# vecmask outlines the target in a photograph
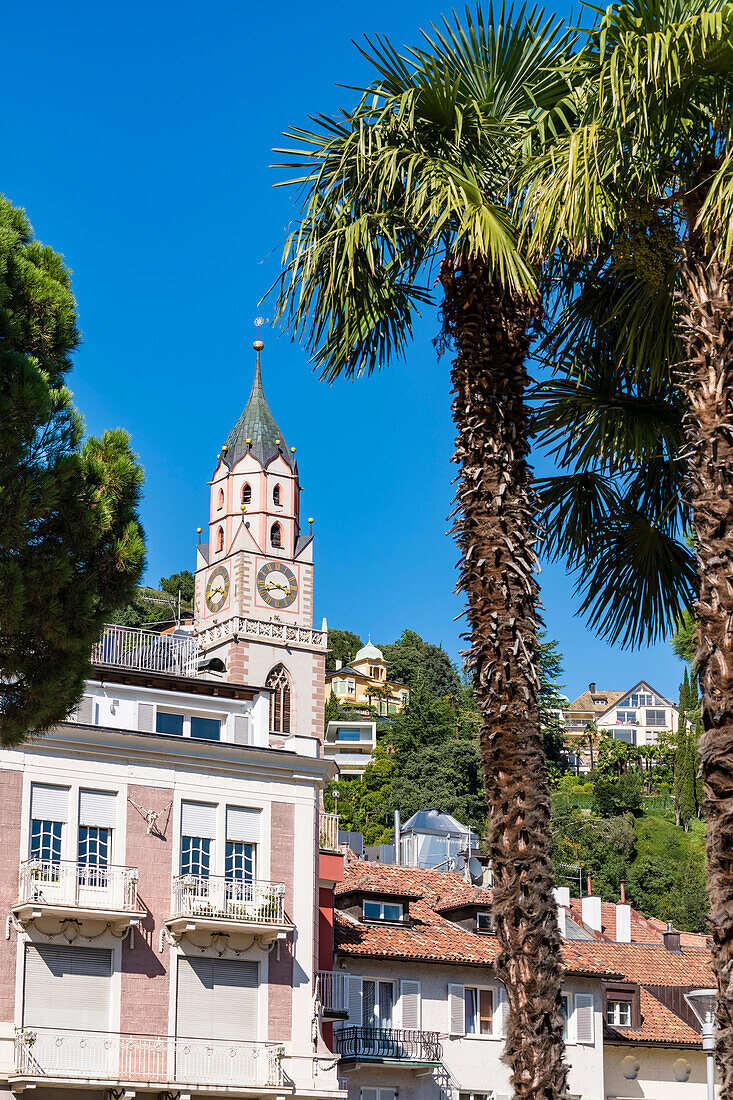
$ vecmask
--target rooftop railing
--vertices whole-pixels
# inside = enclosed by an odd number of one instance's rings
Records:
[[[75,861],[58,861],[30,858],[20,864],[18,903],[42,903],[73,908],[133,912],[138,910],[137,886],[139,875],[138,868],[121,866],[101,866]]]
[[[281,925],[285,923],[284,901],[285,887],[282,883],[255,880],[250,882],[216,876],[205,876],[185,874],[173,878],[173,918],[189,917],[212,918],[245,923]]]
[[[336,1051],[344,1060],[398,1061],[428,1063],[440,1063],[442,1056],[442,1049],[438,1033],[419,1030],[401,1030],[389,1028],[354,1027],[340,1029],[335,1035]]]
[[[282,1060],[284,1049],[280,1044],[233,1040],[134,1035],[41,1027],[26,1027],[15,1032],[15,1073],[20,1076],[82,1080],[118,1081],[163,1084],[171,1082],[212,1086],[252,1087],[278,1087],[283,1083]]]
[[[338,840],[339,824],[339,818],[337,814],[333,813],[320,813],[320,848],[325,851],[336,852],[340,851]]]
[[[161,634],[144,629],[112,624],[105,626],[101,639],[93,648],[91,658],[92,664],[127,668],[144,671],[172,674],[191,677],[196,676],[199,653],[198,643],[194,637],[180,634]]]

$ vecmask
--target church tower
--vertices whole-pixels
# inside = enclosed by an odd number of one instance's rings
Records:
[[[261,379],[260,354],[264,345],[259,339],[253,344],[256,354],[255,376],[247,404],[222,447],[210,485],[210,512],[208,542],[198,543],[194,613],[195,628],[206,659],[220,658],[228,680],[270,688],[270,727],[273,744],[295,734],[322,738],[326,639],[326,629],[313,629],[313,535],[301,533],[299,478],[294,446],[289,448],[266,402]]]

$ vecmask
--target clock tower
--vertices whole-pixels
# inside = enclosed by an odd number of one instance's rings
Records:
[[[210,515],[207,541],[198,543],[194,611],[195,627],[205,659],[219,658],[224,663],[226,679],[270,688],[270,738],[275,744],[294,734],[322,737],[326,635],[325,627],[313,630],[313,535],[300,533],[300,485],[294,446],[289,447],[269,408],[262,387],[260,357],[264,344],[258,340],[253,344],[256,354],[254,380],[247,404],[222,447],[210,485]]]

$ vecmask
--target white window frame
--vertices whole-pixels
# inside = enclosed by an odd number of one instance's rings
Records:
[[[483,984],[464,984],[464,1037],[471,1040],[476,1039],[485,1040],[497,1037],[497,1030],[499,1007],[498,991],[494,986]],[[479,1030],[471,1034],[465,1030],[466,992],[472,989],[476,994],[476,1007],[477,1013],[476,1020],[480,1029],[480,996],[483,991],[491,994],[492,1001],[491,1022],[491,1030],[487,1033],[481,1033]]]
[[[499,983],[451,983],[448,986],[447,1006],[448,1010],[448,1035],[452,1038],[464,1038],[469,1040],[492,1041],[502,1040],[505,1036],[506,1013],[508,1006],[504,989]],[[493,1006],[492,1013],[492,1031],[488,1034],[467,1034],[465,1028],[465,1012],[466,1008],[465,993],[467,988],[477,990],[486,990],[492,993]],[[452,997],[459,998],[461,1007],[461,1023],[458,1031],[453,1028],[452,1009]]]
[[[173,808],[174,833],[173,848],[173,865],[175,874],[180,874],[182,838],[182,802],[200,802],[215,806],[215,835],[212,840],[210,856],[209,877],[225,877],[226,864],[227,818],[227,806],[231,809],[247,809],[259,811],[259,839],[254,843],[255,877],[266,881],[270,880],[271,838],[270,830],[271,822],[267,804],[255,799],[240,800],[224,795],[217,797],[196,796],[188,792],[177,795]]]
[[[390,901],[381,901],[370,898],[363,901],[362,911],[363,919],[369,921],[386,921],[395,923],[404,921],[404,905],[402,902]],[[384,912],[385,906],[389,906],[400,907],[400,917],[385,917]],[[378,905],[380,911],[378,916],[368,916],[365,911],[367,905]]]
[[[362,1026],[366,1028],[384,1026],[378,1023],[379,1018],[377,1012],[379,1005],[379,986],[383,984],[392,986],[392,1021],[391,1030],[399,1030],[400,1022],[400,986],[398,980],[390,978],[374,976],[363,977],[361,981],[362,1011]],[[374,1009],[372,1020],[366,1020],[364,986],[367,981],[373,983],[375,988]]]
[[[606,1005],[606,1020],[609,1025],[614,1027],[627,1028],[632,1027],[633,1009],[633,1005],[631,999],[621,998],[608,998]],[[628,1022],[624,1023],[617,1019],[611,1017],[611,1005],[616,1006],[623,1005],[628,1006]],[[615,1011],[612,1015],[616,1016]]]

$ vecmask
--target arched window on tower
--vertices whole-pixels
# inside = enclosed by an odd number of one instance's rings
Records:
[[[275,548],[282,548],[282,540],[280,524],[278,523],[274,523],[271,528],[270,536],[271,546]]]
[[[223,527],[220,526],[217,530],[215,545],[217,554],[218,553],[222,552],[224,548],[224,532]]]
[[[219,488],[217,496],[217,510],[222,510],[224,503],[224,493],[222,488]]]
[[[267,678],[266,685],[270,690],[270,731],[290,734],[291,726],[291,693],[290,678],[284,666],[281,664],[274,667]]]
[[[245,483],[242,489],[241,498],[241,502],[246,505],[250,503],[252,498],[252,491],[250,483]]]
[[[274,487],[273,492],[273,503],[278,506],[281,504],[281,488],[279,484]]]

